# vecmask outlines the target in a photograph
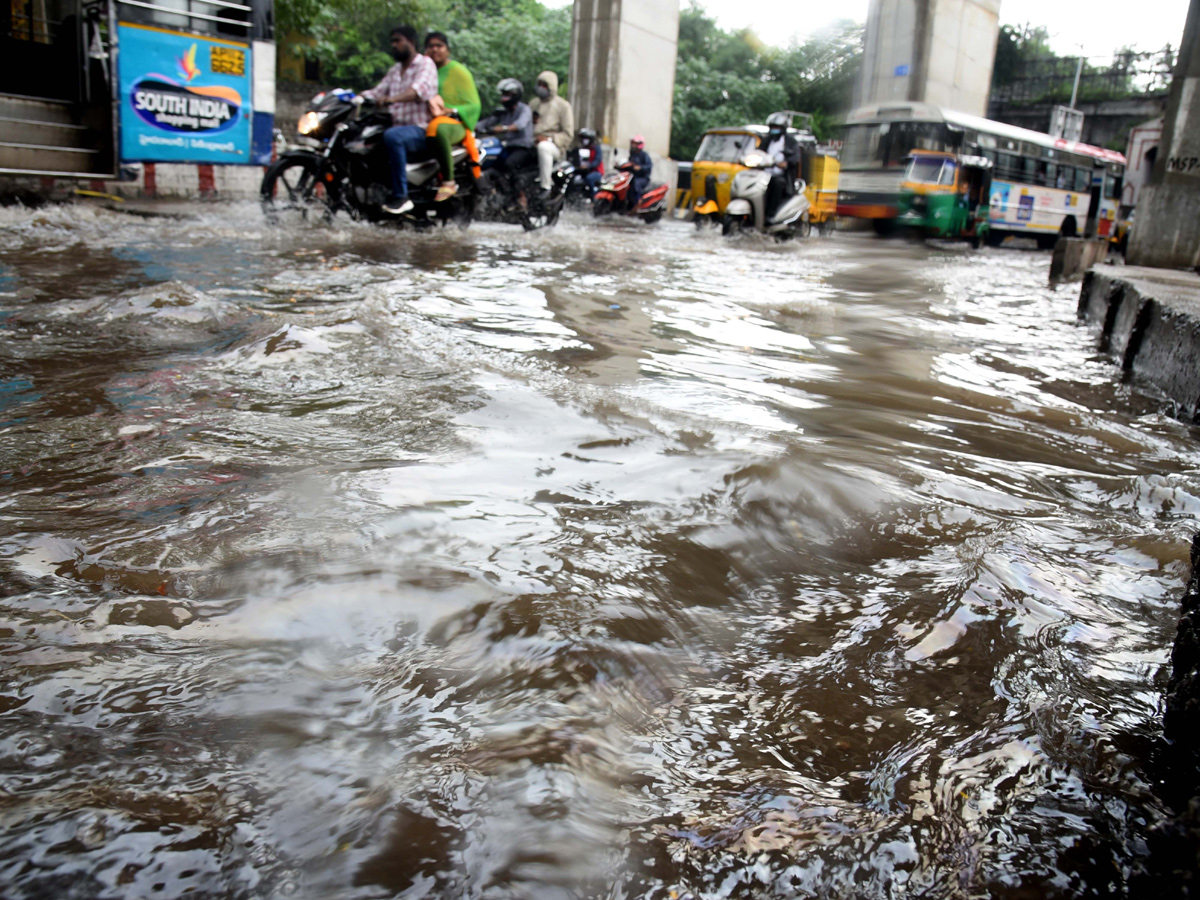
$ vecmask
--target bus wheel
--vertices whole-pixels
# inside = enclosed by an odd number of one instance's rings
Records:
[[[887,236],[892,234],[895,229],[895,224],[892,219],[882,218],[871,219],[873,229],[876,234],[880,236]]]

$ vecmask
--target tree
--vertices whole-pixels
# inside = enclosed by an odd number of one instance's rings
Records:
[[[707,128],[762,123],[771,112],[787,108],[813,114],[817,137],[828,138],[835,114],[849,107],[862,51],[862,27],[845,21],[801,43],[782,49],[765,45],[751,30],[725,32],[694,2],[681,12],[672,130],[671,155],[676,158],[691,158]]]

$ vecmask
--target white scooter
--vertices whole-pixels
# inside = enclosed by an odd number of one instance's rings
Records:
[[[757,150],[749,153],[741,161],[746,168],[735,175],[731,186],[730,197],[722,222],[722,233],[727,235],[743,230],[752,229],[784,239],[797,236],[808,237],[811,232],[810,203],[805,193],[806,187],[804,180],[796,179],[793,194],[784,198],[779,207],[768,220],[765,215],[766,195],[774,163],[768,155]]]

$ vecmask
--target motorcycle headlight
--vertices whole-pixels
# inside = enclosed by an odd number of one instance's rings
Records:
[[[318,130],[322,122],[325,117],[325,113],[313,111],[308,111],[301,116],[297,125],[297,131],[302,135],[307,136]]]
[[[742,161],[745,166],[752,168],[762,166],[768,162],[767,158],[764,153],[752,152],[745,155]]]

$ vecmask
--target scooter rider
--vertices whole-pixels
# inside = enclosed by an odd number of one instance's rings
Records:
[[[587,197],[593,197],[604,175],[604,167],[596,133],[592,128],[580,128],[578,135],[578,144],[570,150],[568,155],[570,161],[582,175],[587,186]]]
[[[639,199],[645,191],[649,184],[652,167],[652,159],[644,149],[644,139],[642,135],[635,135],[631,140],[628,161],[626,165],[633,175],[632,182],[629,189],[627,201],[630,209],[636,208]]]
[[[766,220],[770,220],[785,198],[794,194],[796,180],[799,176],[801,153],[799,142],[786,131],[791,118],[785,113],[773,113],[767,120],[768,132],[765,143],[765,152],[774,164],[769,170],[771,177],[766,193],[764,215]]]
[[[519,170],[537,165],[534,152],[533,121],[531,108],[522,101],[523,85],[517,78],[505,78],[498,83],[497,88],[501,98],[502,107],[478,122],[476,131],[498,135],[505,147],[498,163],[514,177]]]

